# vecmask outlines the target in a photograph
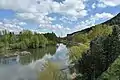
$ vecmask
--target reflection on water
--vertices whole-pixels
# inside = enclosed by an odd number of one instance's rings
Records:
[[[53,47],[41,49],[34,50],[36,49],[31,50],[27,50],[29,51],[33,54],[29,56],[18,57],[20,56],[5,59],[1,59],[1,63],[2,62],[5,64],[0,64],[0,80],[37,80],[37,71],[42,69],[44,67],[43,64],[48,60],[53,62],[59,64],[61,68],[63,68],[67,66],[68,64],[68,57],[67,55],[68,51],[65,45],[61,44],[60,45],[57,49],[57,51],[55,46]]]
[[[20,58],[19,54],[18,56],[6,58],[0,58],[0,64],[5,64],[8,65],[6,64],[10,65],[19,63],[20,59]]]

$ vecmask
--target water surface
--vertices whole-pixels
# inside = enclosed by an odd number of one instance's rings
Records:
[[[56,63],[60,65],[60,68],[64,68],[68,66],[69,62],[68,64],[69,59],[68,54],[67,55],[68,51],[65,45],[61,44],[60,43],[59,47],[56,48],[56,46],[50,46],[45,48],[39,49],[31,49],[26,51],[29,51],[33,54],[26,56],[19,57],[21,56],[19,56],[5,59],[1,60],[4,61],[4,63],[2,62],[0,65],[0,80],[37,80],[37,72],[42,70],[45,67],[43,66],[45,62],[50,61],[54,63]]]

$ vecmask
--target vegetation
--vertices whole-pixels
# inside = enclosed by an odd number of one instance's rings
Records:
[[[102,24],[97,25],[91,28],[80,31],[74,34],[69,35],[67,38],[61,39],[61,42],[68,44],[70,43],[75,44],[74,46],[70,47],[69,52],[69,56],[71,61],[75,63],[74,68],[76,69],[75,71],[81,76],[78,76],[74,79],[77,80],[119,80],[120,78],[120,57],[117,56],[120,56],[120,23],[119,18],[120,20],[120,13],[116,19],[116,17]],[[6,31],[0,32],[0,50],[6,52],[7,49],[18,49],[37,48],[44,47],[47,45],[53,45],[57,43],[58,41],[58,39],[54,33],[40,34],[36,33],[32,33],[31,31],[26,30],[17,35],[16,35],[13,33],[9,33]],[[63,73],[65,72],[59,70],[59,66],[56,64],[48,62],[48,63],[45,64],[45,67],[43,71],[39,73],[38,78],[40,80],[68,80],[67,77],[66,73]],[[118,58],[117,60],[115,59]]]
[[[80,77],[78,77],[74,80],[96,80],[102,73],[108,69],[108,68],[120,54],[120,39],[119,34],[120,36],[120,31],[119,24],[115,25],[111,23],[109,24],[108,24],[109,22],[119,23],[117,19],[115,22],[113,21],[115,20],[110,21],[110,20],[104,24],[104,23],[82,31],[78,32],[74,33],[76,34],[67,35],[69,36],[65,39],[69,42],[78,43],[76,46],[72,46],[70,49],[70,60],[72,60],[75,64],[74,68],[78,71],[78,73],[82,74],[82,76]],[[114,76],[113,74],[113,78],[109,77],[112,75],[111,72],[106,72],[109,74],[105,74],[105,72],[101,78],[100,76],[100,80],[116,80],[120,77],[118,76]],[[114,74],[114,69],[112,73]],[[81,46],[81,45],[85,45],[86,46]],[[117,70],[119,71],[118,67]],[[109,73],[111,74],[110,76]],[[108,70],[110,71],[110,69]],[[108,25],[105,25],[106,24]]]
[[[107,36],[112,33],[112,26],[102,25],[97,25],[97,26],[92,28],[92,30],[90,30],[88,34],[88,38],[91,40],[97,37],[102,36]]]
[[[32,48],[36,48],[45,47],[47,45],[53,45],[54,42],[54,46],[57,42],[56,38],[57,40],[57,38],[55,34],[53,33],[49,33],[42,35],[44,34],[34,33],[28,30],[23,30],[25,31],[21,32],[17,35],[11,32],[7,32],[5,29],[5,31],[1,31],[0,34],[1,32],[0,37],[0,48],[1,52],[5,52],[6,53],[5,51],[9,49],[23,49]]]
[[[70,59],[74,61],[75,60],[79,60],[77,59],[82,58],[82,54],[89,48],[90,44],[89,44],[91,40],[95,39],[96,37],[103,36],[107,36],[111,34],[112,34],[112,27],[104,25],[99,25],[95,27],[87,33],[78,33],[74,35],[72,41],[73,43],[77,43],[79,45],[77,46],[72,46],[70,49]]]
[[[88,40],[87,34],[75,34],[72,41],[74,42],[83,43],[83,44],[89,41]]]
[[[53,33],[47,33],[43,35],[48,39],[48,44],[51,44],[49,45],[53,44],[53,45],[57,43],[58,41],[58,39],[56,35],[54,34],[56,33],[51,32]]]
[[[89,48],[85,45],[81,45],[77,46],[74,46],[70,48],[69,53],[70,51],[69,56],[70,60],[72,60],[72,62],[73,62],[81,58],[82,58],[83,52],[84,52]]]
[[[119,80],[120,78],[120,55],[114,62],[107,70],[108,71],[106,71],[96,80]]]
[[[97,37],[91,41],[90,45],[90,49],[86,52],[84,52],[84,53],[80,59],[78,61],[75,67],[76,67],[76,68],[79,72],[80,73],[83,75],[82,79],[85,80],[91,80],[95,79],[103,73],[101,72],[104,72],[109,66],[120,54],[120,43],[119,38],[120,40],[119,34],[120,36],[120,30],[119,26],[115,26],[114,25],[113,30],[112,34],[111,34],[107,36],[101,36]]]

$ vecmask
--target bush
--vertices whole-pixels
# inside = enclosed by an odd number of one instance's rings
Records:
[[[69,53],[70,60],[74,61],[73,62],[81,58],[82,58],[83,51],[84,52],[89,48],[87,46],[83,44],[83,45],[78,46],[74,46],[70,48]]]

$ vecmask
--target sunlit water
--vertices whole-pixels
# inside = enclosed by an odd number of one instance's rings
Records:
[[[68,53],[67,55],[68,51],[65,45],[61,44],[60,44],[58,48],[55,50],[54,48],[53,51],[49,51],[52,49],[48,50],[50,49],[44,49],[43,51],[39,49],[39,51],[38,52],[42,51],[43,52],[48,52],[43,56],[43,58],[41,54],[40,56],[38,55],[43,53],[38,53],[37,52],[31,55],[32,56],[27,56],[21,57],[19,56],[11,58],[4,60],[4,64],[3,61],[0,65],[0,80],[37,80],[37,76],[38,76],[37,72],[42,70],[44,66],[43,66],[47,61],[51,61],[51,62],[59,64],[59,65],[61,69],[67,67],[69,63],[68,60],[69,62]],[[55,51],[55,54],[52,53]]]

